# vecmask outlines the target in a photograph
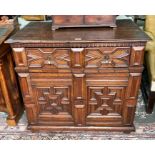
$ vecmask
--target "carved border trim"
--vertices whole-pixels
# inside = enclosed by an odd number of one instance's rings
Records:
[[[10,45],[14,48],[29,47],[53,47],[57,48],[55,47],[68,48],[66,47],[71,48],[81,48],[98,47],[121,47],[138,46],[145,46],[146,42],[147,41],[132,42],[128,41],[130,42],[68,42],[64,43],[60,42],[56,43],[45,43],[47,42],[43,43],[44,42],[36,43],[13,43]]]

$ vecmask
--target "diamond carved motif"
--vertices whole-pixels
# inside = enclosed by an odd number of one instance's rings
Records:
[[[86,51],[85,60],[86,66],[87,68],[98,67],[127,67],[129,63],[129,55],[130,51],[129,48],[115,48],[107,49],[101,48],[99,49],[86,49],[87,53]]]
[[[59,68],[69,68],[70,64],[71,59],[70,61],[69,51],[66,49],[58,49],[60,50],[53,48],[54,49],[50,48],[45,49],[43,48],[40,48],[36,49],[28,49],[28,59],[29,67],[39,67],[44,68],[48,67]]]
[[[111,87],[89,87],[88,93],[89,93],[88,110],[88,115],[104,115],[115,114],[120,115],[121,111],[122,101],[124,95],[124,91],[123,87],[119,87],[115,88]]]
[[[70,112],[70,107],[71,109],[70,102],[70,93],[69,95],[70,88],[68,87],[49,87],[47,88],[37,88],[38,92],[38,101],[40,109],[40,113],[48,113],[56,115],[61,113],[65,113],[69,114]]]

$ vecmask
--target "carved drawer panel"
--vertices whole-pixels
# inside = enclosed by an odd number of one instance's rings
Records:
[[[28,67],[31,69],[40,69],[48,71],[50,69],[56,70],[57,69],[69,69],[71,65],[71,63],[70,50],[68,49],[46,48],[28,48],[26,49],[27,55]]]
[[[114,67],[127,67],[129,66],[129,62],[130,48],[128,47],[105,47],[101,48],[87,48],[85,52],[85,67],[88,68],[97,68]]]

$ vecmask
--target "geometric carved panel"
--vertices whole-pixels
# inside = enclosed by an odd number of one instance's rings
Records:
[[[122,48],[114,47],[107,47],[109,48],[103,47],[105,48],[99,48],[95,49],[91,48],[92,49],[86,49],[85,60],[85,64],[86,68],[92,68],[109,67],[128,67],[129,63],[129,60],[130,48],[125,48],[127,47]]]
[[[70,96],[71,98],[70,91],[70,87],[37,87],[36,89],[37,93],[37,97],[39,110],[39,114],[48,114],[52,115],[67,114],[71,114],[71,105]]]
[[[29,48],[31,49],[27,49],[28,63],[29,67],[44,68],[69,68],[70,64],[70,54],[68,49],[64,49],[48,48],[33,48],[35,49]]]
[[[110,87],[104,86],[106,87],[88,87],[88,115],[91,116],[96,115],[94,116],[114,115],[120,116],[122,113],[123,101],[125,93],[125,87]]]

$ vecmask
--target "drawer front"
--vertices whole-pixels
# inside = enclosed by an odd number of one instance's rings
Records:
[[[51,71],[51,68],[53,71],[57,71],[57,69],[67,69],[67,70],[71,68],[71,62],[70,49],[48,48],[27,48],[26,50],[27,56],[28,66],[31,71],[31,68],[34,72],[35,70],[44,71]]]
[[[51,17],[53,18],[52,19],[55,25],[79,25],[83,24],[83,16],[79,15],[73,16],[75,15],[55,15]]]
[[[116,67],[128,67],[129,65],[130,48],[128,47],[105,47],[101,48],[86,48],[85,55],[85,68],[99,68]]]
[[[85,24],[92,25],[98,25],[111,24],[115,24],[115,16],[109,15],[95,15],[89,16],[91,15],[85,15],[84,20],[85,20]]]
[[[122,47],[105,47],[101,48],[51,48],[26,48],[28,66],[30,70],[30,72],[36,71],[40,72],[44,71],[45,72],[52,72],[50,71],[57,72],[71,72],[71,70],[76,68],[89,69],[96,69],[96,70],[100,69],[109,68],[124,67],[124,68],[129,66],[129,62],[130,48],[126,47],[120,48]]]

